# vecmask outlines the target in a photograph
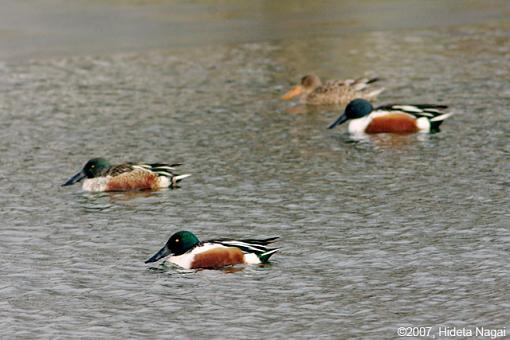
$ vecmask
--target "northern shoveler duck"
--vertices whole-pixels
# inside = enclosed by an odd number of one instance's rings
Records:
[[[199,268],[210,269],[215,269],[227,266],[241,264],[254,264],[267,263],[272,254],[278,251],[278,248],[268,248],[267,245],[276,241],[279,237],[275,237],[264,239],[254,239],[234,240],[224,239],[210,240],[202,242],[192,233],[188,231],[179,231],[171,236],[163,248],[145,262],[146,263],[155,262],[165,257],[169,256],[167,261],[186,269],[195,269]]]
[[[356,98],[363,98],[369,100],[374,100],[385,88],[370,88],[370,85],[380,79],[376,78],[362,78],[354,80],[345,80],[341,81],[337,80],[328,81],[323,85],[319,77],[313,73],[305,76],[301,79],[300,83],[292,88],[280,98],[288,100],[296,96],[300,96],[300,101],[305,104],[312,105],[332,105],[330,104],[344,105]]]
[[[367,100],[361,99],[355,99],[348,104],[343,114],[332,123],[329,127],[330,129],[349,120],[350,121],[348,129],[351,134],[365,134],[388,133],[406,134],[420,132],[438,132],[442,122],[453,114],[440,111],[449,108],[445,105],[429,104],[393,104],[381,106],[374,108]]]
[[[160,163],[154,163],[150,164],[142,163],[127,163],[116,165],[112,165],[106,160],[102,158],[93,158],[87,162],[81,170],[61,186],[68,186],[84,180],[82,188],[86,191],[100,192],[109,191],[148,190],[156,190],[160,188],[172,188],[176,186],[178,182],[191,175],[189,174],[179,175],[174,172],[174,167],[181,165],[180,163],[171,165]]]

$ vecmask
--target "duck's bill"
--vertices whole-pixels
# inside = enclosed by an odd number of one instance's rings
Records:
[[[342,124],[348,120],[347,115],[346,117],[345,113],[344,113],[335,120],[328,128],[331,129],[337,126],[338,125]]]
[[[146,264],[149,263],[155,262],[161,259],[170,255],[171,255],[171,253],[167,246],[165,246],[154,255],[152,257],[145,261]]]
[[[289,100],[296,96],[300,95],[303,91],[303,87],[301,85],[297,85],[293,87],[290,90],[282,96],[281,99],[285,100]]]
[[[84,179],[87,176],[82,172],[84,171],[81,171],[79,172],[73,176],[63,184],[61,185],[64,186],[68,186],[76,183]]]

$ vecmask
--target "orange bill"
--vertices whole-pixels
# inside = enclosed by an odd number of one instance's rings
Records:
[[[303,91],[304,90],[302,86],[300,85],[295,85],[297,86],[292,87],[289,91],[282,96],[281,99],[285,100],[289,100],[294,97],[300,95]]]

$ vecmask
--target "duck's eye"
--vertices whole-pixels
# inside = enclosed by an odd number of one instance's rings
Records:
[[[95,168],[95,165],[91,165],[91,168]]]
[[[177,238],[175,241],[176,243],[180,242],[180,239]]]

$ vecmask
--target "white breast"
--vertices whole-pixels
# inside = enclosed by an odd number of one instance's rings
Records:
[[[82,188],[84,191],[97,192],[101,192],[106,190],[108,177],[97,177],[99,178],[95,178],[89,179],[90,178],[85,179],[83,183]]]
[[[349,124],[348,131],[352,134],[364,134],[366,129],[371,122],[373,118],[373,114],[364,117],[351,120]]]

